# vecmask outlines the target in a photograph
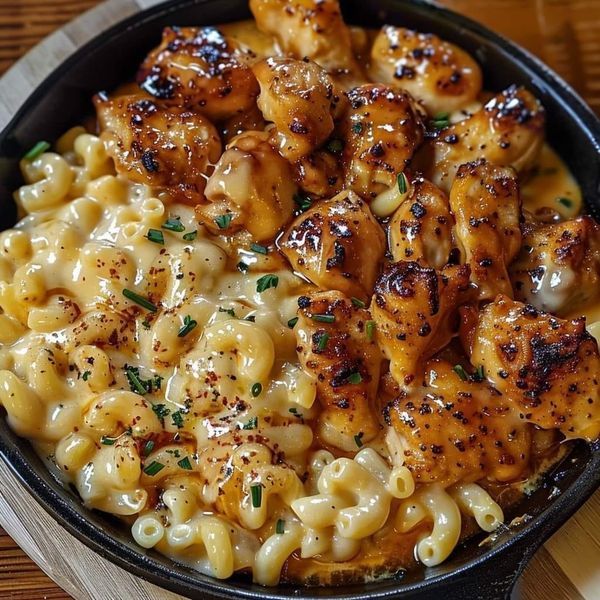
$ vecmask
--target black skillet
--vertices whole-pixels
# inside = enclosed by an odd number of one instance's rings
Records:
[[[156,584],[192,598],[254,598],[260,600],[330,598],[349,600],[371,600],[387,598],[499,599],[507,597],[521,571],[536,549],[558,529],[600,485],[600,445],[576,444],[567,459],[550,474],[540,488],[507,515],[508,519],[525,513],[530,516],[523,525],[500,534],[492,544],[479,547],[483,534],[460,546],[446,563],[435,568],[416,570],[384,581],[336,588],[312,588],[284,585],[266,590],[241,577],[227,581],[213,580],[150,551],[146,552],[132,542],[129,533],[114,518],[83,508],[78,497],[55,482],[30,446],[11,432],[4,419],[0,419],[0,454],[46,510],[69,531],[104,557]],[[10,193],[21,183],[16,160],[39,139],[53,140],[92,111],[90,97],[98,90],[111,88],[132,77],[144,54],[157,44],[164,25],[207,25],[248,18],[247,0],[174,0],[139,13],[96,37],[56,69],[35,91],[0,136],[0,195],[4,207],[0,214],[0,228],[12,226],[16,216]],[[342,3],[347,22],[372,27],[387,23],[404,25],[422,31],[435,33],[469,51],[484,68],[486,89],[500,90],[513,83],[525,85],[542,101],[547,111],[547,137],[568,164],[582,188],[589,211],[600,217],[600,122],[573,90],[538,60],[505,39],[462,16],[420,0],[351,0]],[[118,590],[115,597],[127,598],[128,590]]]

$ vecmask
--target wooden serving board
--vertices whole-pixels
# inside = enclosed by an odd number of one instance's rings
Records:
[[[5,531],[0,530],[0,599],[22,600],[61,599],[72,597],[78,600],[114,600],[118,597],[136,600],[173,600],[179,597],[138,578],[97,555],[68,533],[47,514],[24,488],[6,465],[0,460],[0,525]],[[490,26],[499,28],[534,50],[576,85],[594,108],[599,109],[600,37],[600,0],[446,0],[445,4],[483,19]],[[534,556],[517,587],[514,597],[528,600],[600,600],[600,491]],[[78,47],[117,21],[159,2],[159,0],[107,0],[53,33],[6,72],[0,80],[0,130],[6,124],[25,99],[44,77]],[[71,15],[94,4],[98,0],[0,0],[0,72],[30,44]],[[559,51],[569,42],[569,63]],[[514,14],[519,14],[520,28],[514,30]],[[38,566],[58,585],[47,579]]]

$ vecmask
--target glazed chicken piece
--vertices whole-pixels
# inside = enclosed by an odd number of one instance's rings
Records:
[[[212,233],[223,233],[223,230],[233,231],[243,228],[250,232],[256,241],[265,241],[273,238],[292,216],[295,204],[293,198],[297,190],[290,165],[268,142],[268,132],[248,131],[238,136],[231,141],[222,155],[206,185],[205,195],[207,202],[197,205],[196,212],[199,221],[204,223]]]
[[[334,128],[333,116],[340,98],[335,92],[331,79],[323,69],[313,62],[280,57],[272,57],[255,64],[253,69],[260,86],[258,105],[265,119],[274,123],[272,142],[282,155],[292,162],[297,161],[319,147],[328,139]]]
[[[524,475],[529,467],[532,433],[532,426],[523,422],[511,405],[486,382],[478,382],[461,371],[462,379],[451,364],[443,360],[435,359],[427,363],[423,385],[393,400],[384,411],[388,424],[392,426],[399,439],[406,465],[411,471],[417,483],[437,482],[446,487],[458,482],[471,482],[486,478],[493,481],[506,482],[518,480]]]
[[[506,297],[500,296],[482,309],[475,333],[471,361],[475,365],[483,365],[487,377],[506,398],[512,401],[527,421],[546,429],[557,428],[569,439],[580,437],[593,442],[600,434],[600,361],[597,343],[585,329],[585,318],[563,320]]]
[[[482,87],[482,76],[480,68],[468,53],[453,44],[449,43],[430,33],[424,34],[408,29],[385,25],[376,37],[372,48],[370,72],[373,80],[397,85],[408,91],[411,95],[423,103],[430,115],[455,111],[461,109],[477,99]]]
[[[249,64],[253,57],[226,38],[214,27],[197,28],[193,27],[166,27],[163,31],[161,44],[147,55],[137,74],[137,80],[141,88],[153,96],[170,104],[191,107],[204,113],[212,120],[223,120],[251,109],[260,90]]]
[[[299,319],[294,329],[296,335],[298,356],[304,369],[317,378],[317,398],[323,408],[319,418],[319,434],[327,443],[347,451],[357,451],[357,438],[366,443],[376,436],[380,428],[376,416],[378,412],[375,402],[380,371],[381,355],[367,324],[371,318],[368,310],[358,307],[340,292],[330,291],[299,297]]]
[[[407,388],[421,377],[423,361],[445,346],[454,335],[452,317],[469,287],[469,269],[467,265],[446,267],[440,272],[415,262],[400,261],[388,264],[377,281],[370,309],[377,328],[377,340],[386,358],[390,359],[390,372],[401,388]]]
[[[349,296],[354,296],[366,301],[370,296],[385,253],[385,234],[365,203],[355,193],[344,191],[332,199],[319,202],[296,219],[280,241],[280,249],[289,261],[293,268],[323,290],[338,290]]]
[[[400,206],[395,212],[389,224],[389,236],[391,253],[395,261],[409,260],[418,262],[423,266],[428,266],[440,270],[448,263],[453,246],[452,233],[454,218],[450,211],[448,198],[444,192],[427,180],[421,177],[415,177],[411,183],[411,195]]]
[[[221,142],[215,127],[201,114],[190,109],[165,105],[161,102],[138,96],[120,96],[110,100],[96,95],[94,100],[103,139],[108,142],[108,153],[114,160],[117,171],[135,182],[149,185],[156,188],[167,188],[183,201],[196,201],[205,188],[206,174],[211,163],[216,162],[221,153]]]
[[[333,74],[344,74],[361,70],[352,52],[352,43],[350,31],[343,20],[338,0],[250,0],[250,7],[260,30],[275,36],[282,51],[298,59],[308,58]]]
[[[468,118],[442,130],[432,143],[433,157],[429,178],[448,193],[460,164],[483,158],[493,164],[500,166],[511,166],[519,173],[525,171],[533,166],[543,145],[545,115],[543,108],[535,97],[525,89],[512,86],[493,98],[481,109]]]
[[[294,164],[295,172],[295,179],[299,187],[305,192],[321,198],[330,198],[338,193],[342,190],[344,182],[344,177],[343,166],[338,156],[326,150],[318,150],[302,158]]]
[[[424,128],[419,110],[411,96],[400,89],[380,84],[369,84],[351,89],[348,93],[350,108],[341,126],[344,144],[344,160],[346,164],[346,184],[365,199],[370,200],[391,187],[397,185],[397,175],[405,170],[411,159],[415,150],[423,140]]]
[[[590,216],[583,216],[572,220],[554,224],[528,223],[524,226],[523,244],[519,256],[511,266],[510,271],[516,299],[530,303],[537,308],[559,315],[571,313],[600,299],[600,226]]]
[[[520,222],[521,218],[521,204],[518,185],[515,173],[510,167],[499,167],[480,160],[459,166],[450,194],[450,207],[456,220],[455,233],[458,243],[462,250],[462,258],[471,268],[471,281],[477,285],[479,300],[493,300],[497,294],[502,293],[512,296],[512,288],[507,268],[519,251],[521,244]]]

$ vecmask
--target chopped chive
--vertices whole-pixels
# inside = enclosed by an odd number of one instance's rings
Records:
[[[171,415],[172,422],[178,429],[183,427],[184,425],[184,419],[182,414],[180,410],[173,412]]]
[[[139,373],[137,369],[133,367],[126,366],[125,368],[126,376],[130,385],[131,390],[141,395],[145,395],[149,391],[142,381],[139,377]]]
[[[91,371],[87,370],[82,374],[82,377],[83,381],[88,381],[89,378],[91,374]]]
[[[150,228],[146,236],[149,241],[162,245],[164,245],[164,236],[162,231],[155,229]]]
[[[355,384],[354,385],[358,384],[362,382],[362,377],[360,373],[358,372],[354,372],[348,376],[346,381],[351,384]]]
[[[363,129],[363,127],[362,123],[358,122],[352,125],[352,131],[357,134],[358,134],[362,133]]]
[[[312,204],[312,199],[308,196],[297,193],[293,198],[300,211],[304,212],[310,208]]]
[[[252,505],[255,508],[260,508],[262,503],[262,484],[253,484],[250,486]]]
[[[569,198],[563,197],[559,197],[555,200],[559,203],[569,209],[573,207],[573,201]]]
[[[343,151],[344,147],[344,144],[342,140],[338,139],[332,139],[327,143],[326,147],[328,151],[334,154],[339,154]]]
[[[50,148],[50,144],[45,141],[38,141],[22,158],[29,161],[32,161]]]
[[[276,528],[275,529],[277,534],[284,534],[285,530],[285,521],[282,519],[278,519],[276,524]]]
[[[450,113],[446,112],[441,112],[434,115],[432,122],[433,127],[437,129],[442,129],[447,128],[450,124]]]
[[[157,306],[144,297],[131,290],[124,288],[123,291],[123,295],[130,300],[152,312],[156,312],[158,310]]]
[[[220,215],[214,219],[214,221],[218,226],[221,229],[227,229],[231,223],[232,219],[233,219],[233,215],[229,214],[223,214],[225,215]]]
[[[187,456],[177,462],[177,465],[181,468],[185,470],[192,470],[192,466],[191,464],[188,456]]]
[[[184,337],[194,329],[198,324],[196,320],[192,319],[190,315],[185,315],[183,325],[180,329],[178,333],[178,337]]]
[[[295,415],[299,414],[298,413],[297,408],[293,407],[291,408],[289,408],[289,412]]]
[[[311,316],[312,320],[319,322],[327,323],[331,323],[335,322],[335,316],[333,315],[319,314],[315,314]]]
[[[153,412],[155,413],[158,418],[163,422],[164,418],[170,414],[170,409],[167,408],[165,404],[154,404],[152,407]]]
[[[270,288],[276,288],[278,285],[279,279],[277,275],[271,274],[267,274],[258,279],[256,285],[256,290],[259,294],[263,292]]]
[[[407,180],[406,176],[403,171],[397,175],[397,182],[399,191],[401,194],[405,194],[407,192],[408,188]]]
[[[473,380],[481,382],[484,381],[485,377],[484,367],[483,365],[479,365],[476,370],[473,376]]]
[[[251,393],[253,397],[256,397],[260,395],[262,391],[262,384],[259,382],[255,383],[254,383],[251,389]]]
[[[255,415],[255,417],[250,418],[247,423],[245,423],[242,427],[243,430],[248,430],[257,429],[258,419]]]
[[[433,116],[433,120],[437,121],[438,120],[448,120],[450,116],[450,113],[448,112],[439,112]]]
[[[365,433],[361,432],[354,436],[354,440],[357,447],[359,447],[359,448],[363,446],[362,438],[364,434]]]
[[[459,376],[462,381],[468,381],[469,378],[465,370],[462,365],[458,364],[453,367],[453,371]]]
[[[144,473],[150,476],[154,476],[164,468],[164,464],[161,463],[157,461],[152,461],[148,466],[144,468]]]
[[[144,446],[143,450],[143,454],[144,456],[148,456],[152,451],[156,443],[152,440],[148,440]]]
[[[320,337],[317,345],[317,349],[318,351],[322,351],[326,348],[329,338],[330,337],[328,333],[324,332],[325,333],[322,333]]]
[[[265,255],[268,254],[268,248],[259,244],[255,243],[250,244],[250,249],[255,252],[261,254]]]
[[[351,300],[352,303],[355,307],[360,308],[364,308],[366,307],[366,303],[358,298],[354,297],[352,297]]]
[[[226,313],[230,316],[232,317],[236,317],[235,310],[232,308],[227,309],[222,307],[219,307],[219,312]]]
[[[290,319],[289,319],[287,323],[288,328],[293,329],[297,323],[299,318],[298,317],[294,317]]]
[[[192,241],[196,239],[198,231],[196,230],[183,234],[183,239],[186,241]]]
[[[242,261],[239,261],[236,266],[239,271],[244,273],[248,271],[249,267],[250,266],[246,263]]]
[[[170,217],[163,223],[161,227],[168,230],[175,232],[182,232],[185,230],[185,226],[181,222],[180,217]]]
[[[367,338],[369,341],[373,340],[376,328],[376,324],[374,320],[368,320],[365,325],[366,332]]]
[[[101,443],[104,445],[114,445],[118,438],[113,438],[106,436],[103,435],[101,438]]]

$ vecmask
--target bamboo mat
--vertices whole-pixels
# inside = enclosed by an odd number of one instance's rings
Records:
[[[600,0],[444,0],[443,4],[474,17],[537,53],[576,88],[596,111],[600,113]],[[600,600],[600,493],[596,495],[577,515],[538,552],[520,580],[515,597],[525,600]],[[82,12],[97,4],[99,0],[0,0],[0,75],[40,40]],[[73,597],[60,589],[19,547],[5,531],[0,528],[0,600],[65,600]],[[0,511],[0,517],[17,537],[19,518],[5,507],[5,512]],[[99,591],[98,598],[117,599],[113,594],[118,587],[111,587],[109,591]],[[77,593],[70,587],[76,598],[97,598],[80,588]],[[135,0],[141,7],[156,0]],[[31,555],[36,555],[37,546],[26,546]],[[58,560],[63,569],[68,569],[68,561]],[[111,0],[111,11],[120,0]],[[66,533],[63,544],[69,544],[69,537]],[[133,0],[122,0],[124,4],[133,4]],[[41,509],[30,505],[33,513]],[[21,520],[27,519],[23,511]]]

